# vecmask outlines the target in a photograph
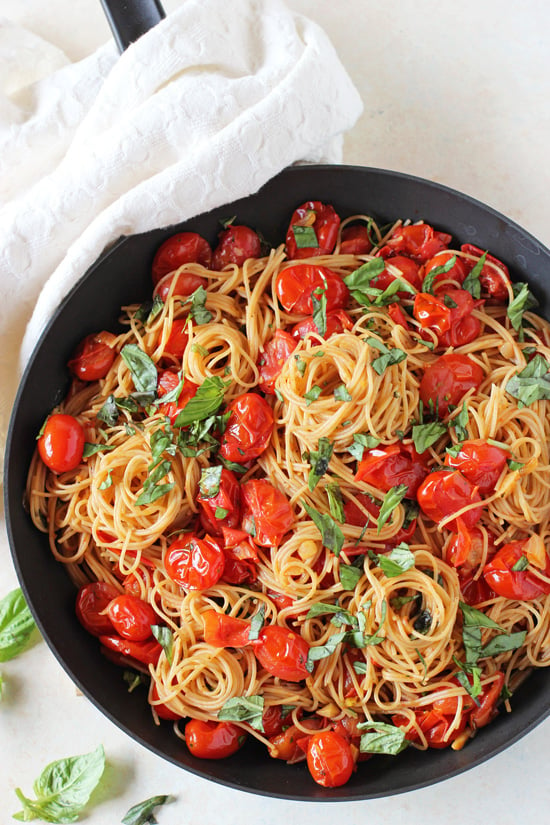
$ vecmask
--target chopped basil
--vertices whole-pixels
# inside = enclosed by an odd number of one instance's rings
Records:
[[[487,252],[484,252],[475,265],[466,277],[462,285],[462,288],[470,293],[474,299],[479,299],[481,294],[481,287],[480,276],[486,261],[487,256]]]
[[[208,323],[213,319],[213,314],[208,310],[206,308],[207,290],[202,286],[200,286],[189,296],[184,303],[184,305],[190,303],[190,307],[189,314],[198,325],[203,325]]]
[[[231,461],[224,458],[220,457],[222,463],[225,468],[241,475],[247,472],[248,468],[236,462]]]
[[[128,692],[131,693],[140,685],[146,683],[143,674],[135,671],[129,670],[125,670],[122,675],[123,679],[128,685]],[[147,678],[147,683],[149,681]]]
[[[191,347],[191,351],[200,355],[203,357],[205,357],[209,355],[209,350],[205,347],[199,344],[195,343],[193,343]]]
[[[311,674],[315,662],[323,658],[325,658],[333,654],[338,647],[345,639],[347,634],[344,632],[340,632],[332,635],[324,645],[314,646],[310,647],[307,658],[306,664],[306,668]]]
[[[409,547],[406,543],[402,542],[387,555],[381,554],[376,557],[377,564],[382,570],[387,578],[393,578],[400,575],[404,572],[413,567],[415,563],[415,559],[414,554],[410,551]]]
[[[356,674],[361,675],[365,675],[367,672],[367,663],[364,661],[355,661],[351,664]]]
[[[300,376],[303,377],[305,373],[307,367],[307,363],[299,354],[295,354],[294,357],[296,364],[297,369]]]
[[[158,294],[156,295],[153,300],[143,303],[134,314],[134,321],[142,324],[147,327],[162,310],[164,306],[164,303]]]
[[[344,536],[341,530],[331,516],[324,513],[322,514],[304,502],[303,506],[306,511],[320,532],[324,546],[338,556],[342,549],[344,542]]]
[[[175,427],[184,427],[188,425],[208,418],[217,412],[223,401],[225,389],[228,385],[217,376],[206,377],[199,387],[195,395],[187,403],[183,409],[178,415],[174,423]]]
[[[214,517],[219,520],[222,520],[228,515],[229,511],[228,509],[218,506],[217,506],[214,513]]]
[[[97,418],[105,423],[110,427],[115,426],[117,422],[119,414],[118,407],[114,395],[110,394],[97,414]]]
[[[344,384],[341,384],[335,388],[333,395],[335,400],[338,401],[347,402],[352,401],[352,397]]]
[[[466,666],[459,662],[456,662],[461,669],[456,675],[457,680],[465,690],[476,702],[479,705],[477,698],[482,692],[481,681],[481,669],[476,666]],[[470,674],[472,678],[470,682],[467,674]]]
[[[340,564],[339,572],[340,582],[344,590],[354,591],[364,572],[362,564],[360,568],[352,564],[344,564]]]
[[[157,821],[154,815],[154,809],[169,802],[169,795],[156,795],[130,808],[121,821],[123,825],[154,825]]]
[[[224,721],[233,721],[244,722],[260,732],[264,731],[263,721],[264,697],[259,695],[245,696],[233,697],[226,701],[218,713],[218,719]]]
[[[219,492],[222,472],[223,468],[221,465],[204,468],[202,470],[199,482],[200,493],[202,497],[208,499],[217,496]]]
[[[265,605],[261,605],[259,609],[252,617],[250,623],[250,627],[248,637],[249,641],[257,640],[262,629],[264,624],[265,614]]]
[[[408,490],[408,485],[402,484],[393,487],[387,492],[384,498],[379,512],[377,533],[378,531],[379,534],[383,526],[387,521],[393,511],[400,503],[405,496]]]
[[[445,424],[438,422],[432,422],[425,424],[419,424],[412,427],[412,437],[416,451],[419,453],[423,453],[431,446],[438,441],[440,437],[446,433],[447,429]]]
[[[407,358],[407,353],[400,349],[396,348],[389,349],[384,343],[373,337],[370,337],[365,340],[369,345],[379,351],[382,354],[371,362],[373,369],[381,376],[389,366],[397,364],[401,362]]]
[[[499,655],[500,653],[514,650],[520,647],[524,644],[527,633],[527,631],[520,631],[508,634],[499,634],[495,636],[485,645],[481,648],[480,658]]]
[[[507,310],[507,315],[513,327],[516,331],[520,331],[523,324],[523,313],[538,306],[538,302],[526,283],[513,283],[512,286],[514,297],[510,303]]]
[[[111,487],[113,483],[112,474],[112,470],[109,470],[106,478],[102,483],[98,485],[98,490],[103,490],[107,489]]]
[[[466,401],[464,401],[460,413],[453,419],[452,424],[455,430],[456,437],[460,441],[466,440],[468,437],[468,432],[467,428],[469,417]]]
[[[162,404],[173,403],[177,402],[181,393],[183,388],[184,382],[183,372],[178,375],[179,380],[176,387],[172,390],[165,394],[160,398],[156,402],[157,405]]]
[[[365,450],[375,448],[380,442],[381,440],[372,435],[367,433],[355,433],[353,437],[353,444],[348,449],[349,453],[358,461],[361,461]]]
[[[524,369],[514,375],[508,382],[505,388],[508,393],[519,401],[518,407],[528,406],[538,400],[550,400],[550,365],[543,356],[537,353]]]
[[[410,742],[406,739],[404,729],[387,723],[367,721],[358,725],[358,729],[368,731],[362,735],[360,741],[360,752],[365,753],[372,753],[388,755],[396,755],[402,752],[405,748],[409,746]]]
[[[83,454],[83,458],[87,458],[99,452],[111,451],[111,450],[115,449],[115,445],[100,444],[96,443],[85,442],[84,447]]]
[[[449,296],[445,294],[443,300],[446,307],[451,308],[455,308],[459,305]]]
[[[373,258],[345,277],[344,281],[350,290],[352,296],[359,304],[381,306],[392,302],[394,295],[401,290],[411,294],[416,292],[406,279],[395,276],[384,290],[372,286],[371,282],[385,270],[386,264],[382,258]]]
[[[310,469],[308,477],[308,486],[310,491],[314,490],[320,479],[327,473],[333,450],[333,444],[325,437],[321,437],[318,443],[318,447],[317,451],[311,451],[309,454]]]
[[[292,226],[292,230],[297,248],[300,249],[318,248],[319,245],[316,233],[313,226],[305,226],[297,224]]]
[[[326,285],[325,288],[318,288],[313,291],[311,295],[312,303],[312,317],[318,332],[321,337],[326,336],[327,326],[327,308]]]
[[[511,570],[515,572],[520,572],[525,570],[529,566],[529,562],[526,556],[523,553],[512,567]]]
[[[136,505],[141,506],[152,503],[156,500],[164,495],[174,487],[174,483],[159,484],[159,481],[167,475],[171,468],[171,462],[165,459],[160,461],[155,465],[149,465],[149,474],[143,485],[143,490],[136,500]]]
[[[510,470],[513,471],[519,470],[525,466],[524,463],[520,462],[510,459],[507,463]]]
[[[344,278],[344,281],[350,291],[354,291],[363,292],[370,287],[370,283],[384,271],[386,266],[385,261],[381,258],[372,258]]]
[[[318,399],[321,394],[322,390],[318,385],[314,385],[309,391],[304,394],[304,399],[305,397],[307,403],[306,406],[308,406],[312,403]]]
[[[168,627],[164,625],[152,625],[151,630],[154,637],[159,643],[163,649],[167,660],[169,664],[172,664],[173,650],[173,637],[172,630]]]
[[[16,587],[0,600],[0,662],[5,662],[15,657],[25,650],[36,626],[21,589]]]
[[[329,510],[332,517],[337,521],[341,523],[345,523],[345,516],[342,492],[341,491],[339,485],[336,483],[330,483],[326,485],[326,490],[329,506]]]
[[[482,645],[481,642],[481,629],[482,627],[500,630],[500,626],[484,613],[470,606],[463,602],[459,602],[459,606],[462,612],[463,620],[463,642],[465,651],[466,665],[475,665],[481,654]]]
[[[135,344],[126,344],[121,351],[121,356],[124,361],[130,370],[135,388],[138,391],[141,404],[151,403],[155,398],[156,394],[158,375],[156,366],[149,356]]]
[[[174,456],[176,452],[176,445],[173,441],[173,434],[168,421],[168,424],[152,432],[150,439],[150,447],[152,455],[152,463],[155,464],[159,461],[163,453],[166,452],[172,456]]]
[[[422,283],[422,291],[426,293],[431,293],[433,288],[434,282],[438,275],[449,273],[448,272],[452,269],[456,262],[456,255],[454,255],[446,261],[443,265],[432,267]]]

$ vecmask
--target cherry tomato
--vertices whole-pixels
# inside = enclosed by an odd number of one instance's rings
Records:
[[[202,617],[204,624],[204,641],[212,646],[221,648],[232,647],[241,647],[246,646],[249,642],[250,623],[242,619],[221,613],[214,609],[207,609],[202,613]]]
[[[329,730],[315,733],[309,738],[307,753],[307,760],[308,768],[313,779],[320,785],[326,787],[338,787],[347,783],[353,772],[355,765],[350,745],[344,738],[337,733]]]
[[[471,389],[478,389],[484,377],[483,369],[468,356],[457,353],[448,353],[441,356],[426,368],[420,383],[420,397],[424,405],[425,410],[431,410],[441,418],[446,416],[451,406],[456,408],[462,400],[464,395]]]
[[[425,461],[412,445],[406,445],[398,443],[366,450],[358,466],[354,481],[363,481],[384,492],[388,492],[394,486],[406,484],[408,488],[406,498],[414,498],[420,484],[428,473],[428,467]]]
[[[429,224],[422,223],[413,225],[399,227],[385,245],[384,250],[389,249],[391,253],[409,256],[419,263],[425,263],[438,252],[447,248],[451,240],[451,236],[445,233],[435,231]]]
[[[38,452],[44,464],[55,473],[61,473],[73,470],[78,467],[82,460],[85,441],[85,434],[83,428],[76,418],[70,415],[58,413],[49,416],[38,440]]]
[[[459,470],[479,491],[482,496],[486,496],[492,493],[506,463],[509,456],[508,452],[497,446],[480,439],[464,441],[456,455],[446,453],[444,463],[445,465]]]
[[[262,667],[272,675],[285,681],[298,682],[310,675],[306,667],[310,644],[297,633],[289,629],[276,625],[268,625],[261,629],[258,639],[253,642],[254,652]]]
[[[183,717],[174,711],[166,704],[159,701],[159,695],[157,686],[154,682],[151,689],[151,704],[158,717],[165,720],[174,721],[181,719]]]
[[[457,347],[468,343],[479,337],[481,330],[481,321],[472,314],[473,310],[485,302],[480,300],[475,301],[467,290],[457,289],[447,289],[444,300],[450,305],[450,328],[438,337],[440,345],[448,347]]]
[[[191,590],[202,590],[211,587],[222,577],[225,560],[223,551],[217,542],[211,537],[207,535],[201,539],[190,533],[183,535],[170,544],[165,555],[164,564],[168,577],[181,587]]]
[[[382,505],[375,502],[365,493],[356,493],[355,498],[362,505],[369,515],[365,516],[364,512],[352,501],[347,501],[344,505],[345,523],[355,526],[364,527],[369,521],[372,527],[376,526],[381,506]],[[417,521],[414,517],[406,526],[403,526],[385,547],[385,550],[397,545],[401,542],[408,542],[412,537],[416,529]],[[353,548],[348,548],[345,553],[349,556],[358,555],[364,551],[359,545],[355,553]]]
[[[223,576],[223,580],[232,584],[238,584],[255,581],[257,577],[257,565],[259,561],[256,549],[246,531],[236,530],[222,525],[224,540],[224,548],[225,560]]]
[[[329,254],[333,251],[337,241],[340,219],[332,205],[324,204],[319,201],[309,201],[298,207],[292,215],[286,236],[286,246],[287,254],[290,259],[297,259]],[[299,233],[303,227],[310,227],[313,231],[315,238],[315,244],[306,247],[302,245],[303,241],[300,237]]]
[[[117,652],[122,657],[136,661],[147,666],[150,664],[156,665],[162,652],[162,647],[159,642],[154,639],[139,641],[129,640],[117,635],[103,635],[99,637],[101,644],[108,650]]]
[[[127,594],[122,594],[116,596],[110,603],[108,607],[108,613],[113,626],[118,634],[124,638],[136,641],[143,641],[149,638],[152,634],[151,626],[159,623],[159,619],[151,605],[140,598]]]
[[[199,492],[196,499],[201,508],[200,519],[205,532],[218,536],[223,534],[222,526],[234,527],[239,523],[241,507],[240,498],[240,484],[232,471],[222,468],[218,492],[214,496],[208,497]]]
[[[309,315],[313,314],[313,305],[312,294],[317,292],[324,292],[326,299],[326,307],[327,313],[345,307],[349,298],[349,291],[341,276],[326,267],[312,264],[297,264],[286,268],[278,274],[275,288],[277,297],[283,307],[286,311]]]
[[[81,587],[78,592],[75,608],[76,615],[79,621],[88,632],[95,636],[108,635],[113,632],[113,626],[107,611],[110,602],[121,594],[115,586],[105,582],[92,582]]]
[[[154,294],[159,296],[163,302],[166,302],[169,293],[173,283],[175,284],[172,293],[173,297],[186,297],[191,295],[202,286],[205,290],[208,284],[207,279],[192,273],[184,272],[178,273],[174,272],[163,277],[158,283],[155,289]]]
[[[104,331],[99,333],[88,335],[79,344],[68,362],[68,368],[77,379],[84,381],[95,381],[105,377],[115,359],[116,353],[111,345],[115,337],[110,333]]]
[[[467,694],[465,696],[463,693],[459,696],[452,696],[434,700],[431,706],[434,711],[445,716],[454,717],[460,707],[462,712],[465,713],[472,709],[475,705],[474,699]],[[457,686],[460,684],[454,676],[450,681]]]
[[[257,232],[246,226],[230,225],[218,235],[218,244],[214,250],[212,258],[212,269],[220,271],[229,264],[235,264],[241,267],[247,259],[261,257],[261,242]]]
[[[163,356],[171,356],[176,359],[181,360],[188,343],[188,324],[187,319],[177,319],[173,321],[171,329],[163,349]]]
[[[177,269],[184,264],[196,262],[207,268],[210,268],[212,253],[210,246],[206,240],[196,233],[192,232],[182,232],[174,235],[161,244],[154,257],[152,265],[152,278],[155,285],[165,275]]]
[[[364,255],[370,252],[373,246],[370,237],[368,226],[364,224],[347,225],[341,232],[340,254]]]
[[[406,329],[410,329],[411,327],[407,316],[398,303],[392,303],[387,306],[388,314],[395,324],[403,327]]]
[[[217,722],[192,719],[185,725],[185,742],[191,754],[197,758],[206,759],[222,759],[231,756],[241,748],[246,738],[245,732],[238,726],[226,721]]]
[[[376,288],[384,290],[398,277],[408,282],[417,290],[421,290],[421,280],[419,274],[419,265],[410,258],[398,255],[387,259],[385,269],[371,281],[371,285]],[[400,298],[406,297],[410,294],[404,290],[400,290],[395,294]],[[393,269],[397,270],[394,273]]]
[[[475,579],[472,571],[464,568],[458,568],[458,575],[462,600],[467,604],[471,606],[475,606],[488,601],[498,596],[487,583],[482,575]]]
[[[495,679],[483,688],[481,695],[478,698],[479,705],[473,707],[470,713],[469,720],[472,729],[476,730],[489,724],[498,714],[496,706],[500,698],[504,684],[505,676],[503,672],[498,672]]]
[[[461,257],[457,257],[454,250],[440,252],[426,262],[423,267],[421,274],[424,281],[434,269],[445,266],[454,257],[456,258],[455,262],[447,272],[441,272],[434,277],[432,284],[432,291],[437,293],[442,282],[454,281],[461,285],[468,274],[469,268]]]
[[[259,360],[259,381],[258,386],[260,390],[266,394],[275,395],[275,383],[281,372],[284,365],[296,347],[296,342],[290,333],[277,329],[273,337],[266,344]]]
[[[261,455],[268,446],[273,430],[274,423],[273,412],[268,402],[261,395],[254,393],[246,393],[236,399],[229,404],[226,411],[230,413],[221,443],[220,454],[224,459],[241,464],[251,461]]]
[[[178,396],[176,401],[168,402],[160,404],[158,408],[159,412],[170,419],[171,423],[174,424],[178,416],[185,407],[190,399],[194,397],[198,389],[198,385],[189,379],[184,377],[182,388]],[[170,370],[161,370],[158,376],[157,393],[160,398],[175,390],[180,382],[179,376],[174,372]]]
[[[450,729],[455,720],[454,715],[446,715],[431,708],[415,712],[416,721],[423,733],[429,747],[440,749],[450,746],[465,729],[467,721],[467,714],[463,713],[456,728],[450,734]],[[393,724],[400,727],[405,727],[409,724],[405,716],[394,715],[392,719]],[[420,742],[420,735],[414,728],[406,733],[406,738],[412,742]]]
[[[251,536],[255,544],[262,546],[278,546],[285,535],[290,529],[294,521],[294,516],[289,502],[285,494],[276,488],[266,479],[252,479],[241,485],[242,505],[242,526]]]
[[[353,326],[353,322],[350,316],[343,310],[336,310],[327,314],[326,319],[326,331],[322,338],[327,339],[336,334],[340,334],[346,330],[350,330]],[[291,335],[296,339],[301,339],[306,338],[309,334],[319,335],[318,327],[312,316],[297,323],[292,329]]]
[[[280,733],[270,737],[270,746],[269,751],[272,758],[280,759],[292,764],[304,760],[307,749],[307,743],[311,734],[305,734],[303,730],[293,723],[285,730]],[[313,732],[325,727],[327,721],[317,717],[311,717],[301,721],[301,726]]]
[[[459,510],[468,504],[481,502],[481,498],[475,486],[458,471],[452,472],[440,470],[429,474],[421,484],[417,492],[417,499],[423,513],[436,523]],[[468,529],[472,528],[482,515],[482,506],[478,506],[461,514],[460,518]],[[453,519],[446,524],[447,529],[455,531],[457,527],[457,520]]]
[[[459,567],[463,568],[463,573],[476,569],[482,561],[484,553],[484,538],[481,530],[475,527],[468,529],[464,524],[461,518],[457,518],[457,530],[456,534],[452,535],[450,540],[446,547],[446,561],[455,567]],[[494,541],[490,533],[487,536],[487,557],[490,558],[495,552]]]
[[[528,539],[523,539],[508,543],[500,547],[493,559],[486,565],[483,571],[483,576],[488,585],[500,596],[513,600],[527,601],[537,599],[550,593],[550,585],[539,578],[527,568],[523,570],[513,570],[515,566],[524,554]],[[545,569],[540,571],[545,576],[550,576],[550,560],[547,555]]]
[[[448,331],[451,325],[451,311],[444,301],[436,296],[422,292],[415,295],[413,312],[414,316],[419,322],[422,327],[432,329],[436,334],[439,337]]]
[[[507,301],[509,294],[509,290],[510,280],[509,271],[505,264],[490,254],[487,254],[480,276],[480,282],[483,290],[493,299],[498,302]],[[470,255],[476,256],[477,260],[484,254],[484,250],[470,244],[462,244],[461,251]],[[468,272],[474,267],[477,261],[470,262],[467,260]]]
[[[265,707],[262,715],[263,733],[267,738],[271,738],[280,734],[288,727],[292,724],[292,708],[286,707],[279,705],[271,705]]]

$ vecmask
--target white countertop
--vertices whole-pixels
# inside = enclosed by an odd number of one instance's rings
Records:
[[[459,189],[511,217],[545,244],[550,246],[550,182],[548,154],[550,143],[550,5],[544,0],[462,0],[461,4],[444,0],[402,0],[393,4],[371,3],[364,0],[289,0],[288,5],[320,23],[330,36],[364,100],[365,112],[345,141],[344,162],[408,172]],[[328,825],[334,821],[383,825],[456,825],[492,822],[514,825],[526,817],[539,823],[549,822],[550,798],[547,764],[550,758],[550,719],[511,748],[480,767],[431,788],[376,801],[331,804],[290,802],[261,798],[208,783],[166,763],[125,736],[77,691],[45,644],[40,641],[22,656],[0,666],[5,685],[0,707],[0,823],[8,823],[20,807],[13,788],[20,787],[28,796],[41,769],[53,759],[93,750],[101,741],[107,753],[108,770],[82,820],[91,825],[118,823],[131,805],[157,794],[171,794],[175,801],[157,810],[158,825],[214,825],[247,821],[259,825]],[[43,0],[0,0],[0,14],[29,27],[64,50],[71,59],[80,59],[111,36],[98,0],[66,0],[66,15],[53,17]],[[3,527],[0,536],[0,596],[17,585]],[[181,0],[165,0],[166,11],[176,8]]]

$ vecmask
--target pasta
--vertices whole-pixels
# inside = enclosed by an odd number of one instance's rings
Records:
[[[526,285],[512,285],[504,264],[473,246],[450,249],[451,238],[424,223],[397,222],[383,230],[365,214],[341,220],[329,205],[311,202],[294,211],[285,243],[268,251],[247,227],[226,226],[212,258],[207,242],[190,232],[173,237],[161,247],[153,265],[153,302],[123,307],[124,332],[89,335],[71,358],[72,390],[46,422],[29,472],[27,498],[32,519],[78,587],[77,616],[112,659],[143,673],[154,719],[168,719],[196,756],[223,757],[239,749],[245,733],[263,741],[271,756],[293,762],[306,759],[314,780],[330,787],[347,782],[362,753],[398,753],[406,747],[461,747],[497,714],[499,705],[510,711],[512,693],[531,668],[550,665],[550,562],[546,549],[550,527],[549,385],[550,325],[531,311],[535,302]]]

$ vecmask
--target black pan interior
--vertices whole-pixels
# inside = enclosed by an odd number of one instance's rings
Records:
[[[287,169],[252,196],[179,225],[120,240],[91,267],[61,305],[40,340],[22,380],[12,415],[6,458],[6,514],[12,554],[22,587],[44,636],[58,660],[81,690],[121,729],[160,756],[200,776],[244,791],[297,800],[354,800],[385,796],[432,784],[477,765],[520,738],[550,712],[548,677],[543,668],[531,675],[513,697],[513,714],[502,715],[461,751],[437,750],[420,753],[411,748],[397,757],[375,757],[359,769],[345,787],[326,791],[311,780],[304,765],[290,766],[267,757],[263,748],[251,740],[233,759],[211,762],[194,759],[172,732],[170,723],[153,724],[143,688],[129,694],[120,669],[100,655],[98,642],[81,628],[74,616],[74,588],[62,567],[52,559],[46,538],[35,529],[23,507],[26,474],[38,430],[49,411],[64,395],[69,385],[65,365],[72,350],[84,335],[104,328],[118,330],[119,306],[151,298],[150,266],[155,250],[166,237],[185,228],[199,232],[214,244],[221,221],[235,215],[238,222],[254,226],[273,244],[282,242],[292,210],[302,202],[314,199],[332,203],[341,216],[368,213],[383,223],[399,217],[424,220],[453,235],[455,242],[470,242],[487,249],[507,263],[515,280],[527,281],[540,301],[540,312],[550,319],[550,252],[519,226],[479,202],[442,186],[409,176],[383,170],[341,166],[304,166]]]

